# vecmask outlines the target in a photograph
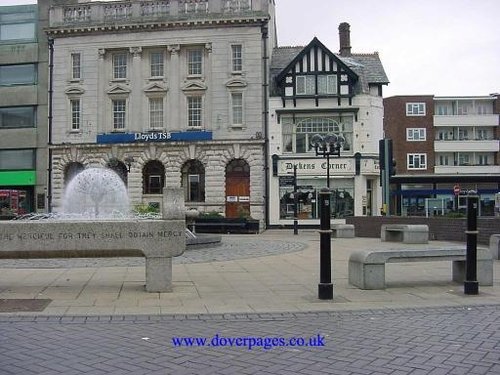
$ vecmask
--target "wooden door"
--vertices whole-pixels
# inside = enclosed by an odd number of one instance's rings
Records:
[[[234,218],[250,216],[250,173],[248,164],[244,160],[236,159],[229,163],[226,169],[226,218]]]

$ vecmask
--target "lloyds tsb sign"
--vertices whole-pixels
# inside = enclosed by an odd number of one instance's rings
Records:
[[[98,144],[117,144],[121,143],[162,142],[187,141],[187,142],[194,141],[212,140],[212,131],[197,131],[175,132],[156,132],[119,133],[103,134],[98,134],[96,142]]]

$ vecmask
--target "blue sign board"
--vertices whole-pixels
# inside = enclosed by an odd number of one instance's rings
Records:
[[[187,131],[185,132],[153,132],[131,133],[122,133],[100,134],[97,135],[97,143],[100,144],[135,143],[142,142],[163,142],[186,141],[203,141],[212,140],[212,131]]]

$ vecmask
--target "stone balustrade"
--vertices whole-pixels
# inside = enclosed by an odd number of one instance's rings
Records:
[[[248,14],[252,12],[267,12],[268,5],[266,0],[157,0],[153,1],[143,0],[123,0],[125,1],[101,2],[93,2],[53,6],[50,10],[50,27],[113,23],[122,22],[126,23],[145,22],[153,20],[167,20],[179,18],[208,16],[207,14],[227,17]]]

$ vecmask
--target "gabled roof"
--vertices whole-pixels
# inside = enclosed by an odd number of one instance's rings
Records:
[[[369,84],[389,84],[388,79],[377,52],[369,54],[353,54],[347,57],[334,54],[333,55],[360,78],[356,86],[356,93],[369,93]],[[315,40],[326,49],[315,37],[312,42],[307,46],[278,47],[273,50],[270,67],[270,81],[271,85],[270,92],[270,96],[279,96],[280,93],[276,84],[277,78],[282,72],[287,70],[292,61],[296,61],[306,48],[312,44]]]
[[[347,65],[334,54],[315,37],[314,37],[312,41],[298,53],[278,75],[276,78],[280,82],[288,72],[291,69],[303,58],[303,56],[309,52],[315,46],[321,49],[342,67],[346,70],[348,74],[352,76],[356,79],[358,78],[356,73],[351,70]]]

